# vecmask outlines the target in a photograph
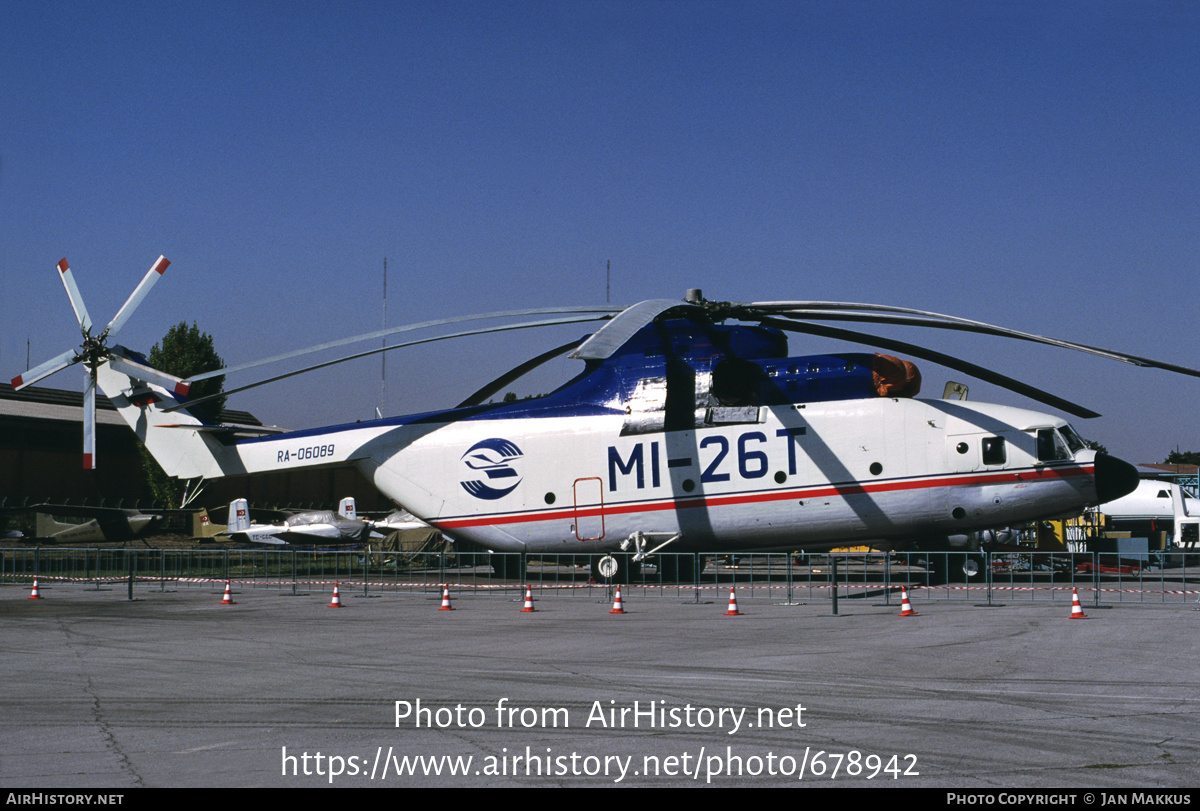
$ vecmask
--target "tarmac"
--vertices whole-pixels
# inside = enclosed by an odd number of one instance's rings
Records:
[[[1083,620],[1059,602],[991,606],[913,598],[914,616],[900,616],[899,598],[842,600],[836,617],[824,599],[789,605],[766,599],[739,599],[740,616],[727,616],[726,596],[696,601],[626,589],[618,615],[604,589],[572,594],[534,591],[534,612],[519,591],[452,594],[452,611],[441,611],[441,593],[366,596],[341,589],[341,608],[330,608],[331,592],[232,591],[233,605],[222,605],[222,587],[126,591],[42,583],[40,600],[29,600],[29,586],[0,586],[0,672],[0,784],[7,788],[120,790],[141,787],[332,787],[853,786],[969,789],[1181,789],[1200,786],[1200,689],[1196,687],[1200,614],[1191,606],[1086,605]]]

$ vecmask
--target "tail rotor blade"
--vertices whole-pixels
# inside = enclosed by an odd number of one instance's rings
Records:
[[[84,395],[83,416],[83,469],[88,470],[96,469],[96,394],[97,386],[94,372],[89,371]]]
[[[83,356],[75,350],[71,349],[54,358],[27,371],[23,374],[13,378],[11,382],[14,390],[20,390],[37,382],[82,360]]]
[[[171,262],[161,255],[106,328],[103,335],[111,337],[116,335],[165,271]]]
[[[92,322],[65,257],[58,262],[57,267],[60,273],[60,278],[65,288],[83,334],[86,338],[90,333]]]

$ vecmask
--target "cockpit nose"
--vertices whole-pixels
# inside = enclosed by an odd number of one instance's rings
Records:
[[[1095,480],[1099,503],[1105,503],[1115,500],[1132,492],[1137,488],[1139,481],[1139,475],[1134,466],[1122,460],[1104,453],[1097,453],[1095,457]]]

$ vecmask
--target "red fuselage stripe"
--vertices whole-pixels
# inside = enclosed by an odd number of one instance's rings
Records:
[[[1073,478],[1093,475],[1094,467],[1070,467],[1013,470],[984,474],[957,475],[915,480],[902,480],[872,484],[853,484],[712,496],[683,497],[679,498],[545,511],[438,519],[431,521],[440,528],[450,529],[559,520],[602,515],[617,515],[656,511],[739,505],[811,498],[905,491],[954,486],[973,486]]]

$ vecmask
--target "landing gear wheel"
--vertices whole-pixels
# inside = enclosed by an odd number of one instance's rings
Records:
[[[984,557],[977,553],[964,554],[956,552],[935,552],[929,554],[926,560],[926,566],[930,585],[940,585],[948,583],[966,583],[977,582],[982,579],[984,571]]]
[[[970,553],[963,560],[961,571],[962,578],[961,582],[969,583],[978,581],[982,579],[985,568],[985,560],[983,556],[975,553]]]
[[[627,584],[640,572],[640,562],[634,563],[629,554],[611,554],[602,556],[594,556],[591,561],[591,572],[593,580],[598,583],[607,582]]]

